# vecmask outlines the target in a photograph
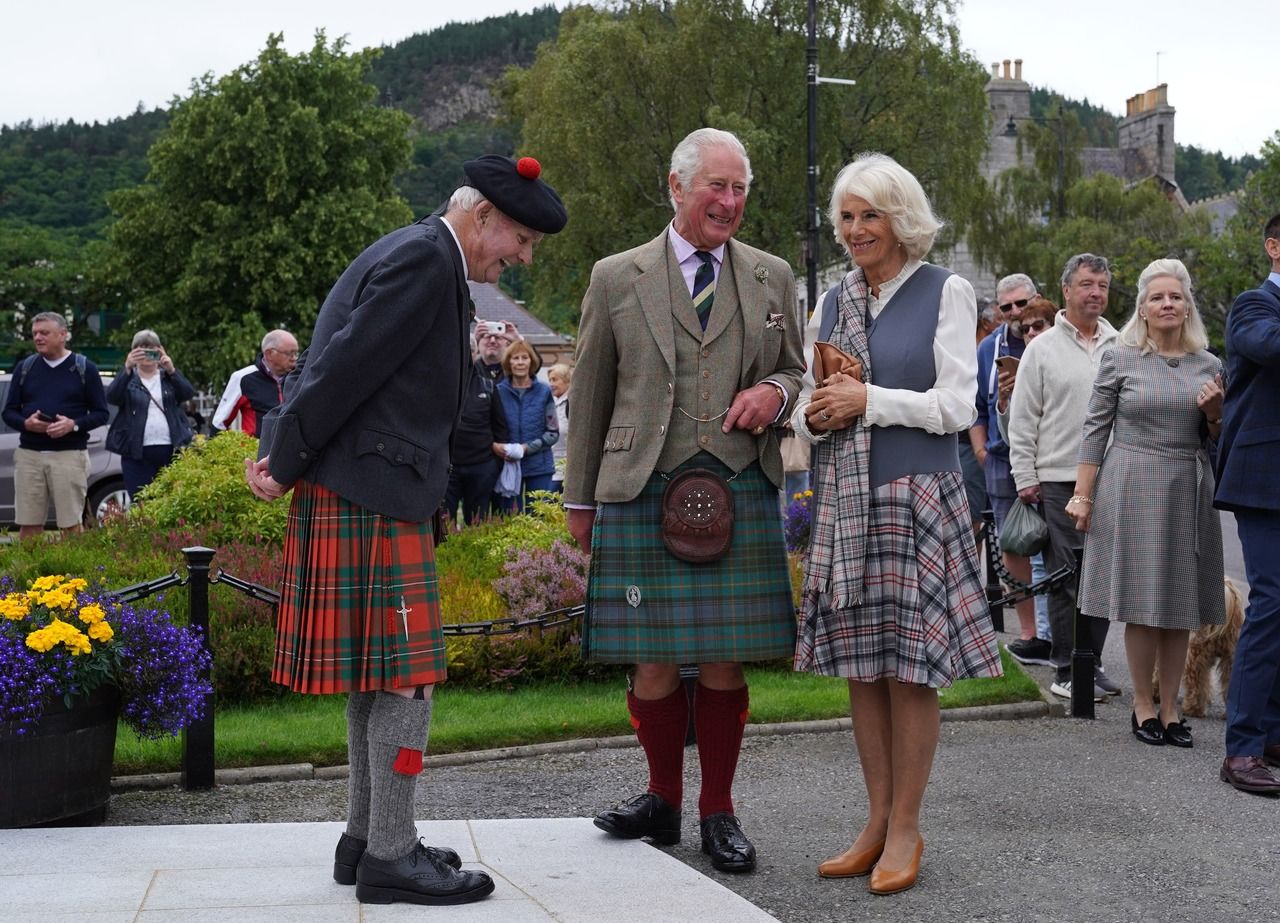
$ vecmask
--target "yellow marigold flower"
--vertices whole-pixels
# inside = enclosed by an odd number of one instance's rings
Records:
[[[25,594],[11,594],[0,599],[0,616],[12,620],[21,619],[29,613],[30,603]]]
[[[86,590],[88,586],[87,581],[82,578],[74,578],[64,583],[62,589],[73,593]]]
[[[60,642],[74,655],[91,652],[92,646],[87,635],[65,622],[55,618],[50,624],[29,634],[26,640],[26,645],[40,652],[46,652]]]
[[[40,594],[38,602],[50,608],[59,609],[73,609],[76,605],[76,599],[74,594],[63,587],[59,587]]]
[[[105,617],[105,613],[100,605],[91,603],[82,607],[79,613],[79,619],[87,624],[93,624],[101,622]]]
[[[88,635],[95,640],[104,642],[112,639],[114,635],[114,631],[106,621],[96,621],[89,626],[88,631]]]
[[[58,586],[62,582],[64,574],[42,576],[31,582],[30,587],[31,591],[46,591]]]

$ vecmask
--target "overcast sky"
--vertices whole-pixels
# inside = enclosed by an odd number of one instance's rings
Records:
[[[353,46],[389,44],[463,16],[473,19],[544,5],[542,0],[384,0],[372,3],[323,0],[4,0],[0,52],[0,123],[103,120],[128,114],[140,103],[147,109],[166,105],[174,95],[186,95],[192,78],[210,71],[219,76],[256,57],[270,32],[282,31],[291,52],[308,48],[318,27],[331,38],[346,35]],[[1006,58],[1024,58],[1024,79],[1123,115],[1126,98],[1167,81],[1170,103],[1177,109],[1175,140],[1234,155],[1259,152],[1263,141],[1280,128],[1280,95],[1276,91],[1274,43],[1266,38],[1276,25],[1275,0],[1233,0],[1215,5],[1179,0],[1158,3],[1129,0],[1075,0],[1069,3],[1027,0],[964,0],[958,16],[963,44],[985,65]]]

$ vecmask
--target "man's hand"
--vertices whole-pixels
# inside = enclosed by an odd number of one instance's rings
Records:
[[[45,433],[51,424],[51,423],[43,420],[39,418],[40,411],[35,411],[24,422],[24,427],[28,432]]]
[[[505,460],[507,456],[505,445],[501,443],[495,442],[491,446],[494,454],[499,458]]]
[[[246,479],[252,491],[258,498],[269,501],[277,499],[287,493],[287,487],[280,484],[271,477],[268,468],[269,457],[265,457],[258,461],[248,458],[244,459]]]
[[[1040,485],[1038,484],[1017,491],[1019,498],[1025,503],[1029,505],[1037,504],[1041,502],[1042,496]]]
[[[758,436],[764,433],[766,427],[772,424],[782,407],[778,390],[775,386],[769,383],[762,383],[736,393],[721,429],[726,435],[734,428],[747,430]]]
[[[596,509],[579,509],[571,508],[566,510],[567,524],[569,531],[582,550],[589,554],[591,553],[591,540],[596,514]]]
[[[72,432],[75,426],[75,421],[68,417],[58,414],[54,422],[46,424],[45,433],[51,438],[58,439]]]
[[[867,391],[865,384],[851,376],[840,374],[828,377],[821,386],[813,392],[811,402],[805,410],[807,425],[811,431],[817,432],[846,429],[866,411]]]

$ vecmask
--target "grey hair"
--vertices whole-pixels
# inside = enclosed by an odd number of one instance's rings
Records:
[[[37,322],[46,321],[54,323],[63,330],[68,330],[68,325],[65,316],[57,312],[46,311],[38,313],[32,317],[30,322],[34,325]]]
[[[142,329],[134,334],[131,344],[131,349],[135,349],[141,347],[157,347],[161,345],[160,339],[155,331],[150,329]]]
[[[486,201],[485,196],[475,187],[464,185],[457,188],[452,194],[446,206],[446,211],[455,209],[465,212],[469,212],[482,201]]]
[[[979,318],[980,322],[989,323],[997,323],[999,316],[998,306],[995,302],[987,299],[982,299],[983,305],[979,313]]]
[[[1004,277],[998,281],[996,288],[997,301],[1005,293],[1016,288],[1025,287],[1029,292],[1031,297],[1035,296],[1038,292],[1037,286],[1029,276],[1023,273],[1015,273]]]
[[[275,329],[267,333],[263,338],[261,342],[261,351],[264,352],[269,348],[274,349],[283,336],[292,336],[287,330],[279,329]]]
[[[929,250],[942,223],[934,214],[928,198],[917,178],[889,156],[874,151],[859,155],[838,173],[832,189],[828,217],[833,227],[837,241],[844,243],[840,233],[840,221],[844,200],[850,196],[856,196],[865,200],[875,209],[887,217],[895,236],[912,259],[921,259]]]
[[[1123,344],[1140,349],[1144,354],[1156,351],[1157,345],[1150,336],[1146,320],[1142,315],[1152,282],[1161,277],[1174,278],[1179,282],[1188,312],[1183,322],[1181,333],[1181,348],[1190,354],[1207,348],[1208,340],[1203,321],[1194,300],[1191,278],[1184,264],[1178,259],[1156,259],[1142,271],[1138,281],[1138,291],[1134,312],[1119,333],[1119,339]]]
[[[1061,278],[1061,283],[1063,287],[1069,286],[1076,271],[1082,266],[1096,273],[1106,273],[1109,282],[1111,278],[1111,270],[1107,258],[1088,253],[1080,253],[1069,258],[1065,265]]]
[[[572,367],[566,363],[556,363],[547,370],[548,377],[554,374],[558,376],[565,382],[566,386],[570,386],[572,377]]]
[[[736,135],[716,128],[702,128],[689,133],[673,150],[670,165],[670,173],[674,174],[679,187],[687,192],[693,179],[702,167],[705,151],[715,147],[727,147],[742,157],[745,167],[748,192],[753,175],[746,149]],[[669,192],[669,197],[673,210],[678,206],[673,193]]]

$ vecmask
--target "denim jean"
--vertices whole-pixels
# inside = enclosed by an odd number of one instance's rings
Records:
[[[1043,593],[1034,597],[1034,601],[1036,620],[1036,637],[1046,640],[1052,639],[1048,611],[1048,595]],[[1031,557],[1032,573],[1032,583],[1039,583],[1047,574],[1043,554],[1038,554]]]

